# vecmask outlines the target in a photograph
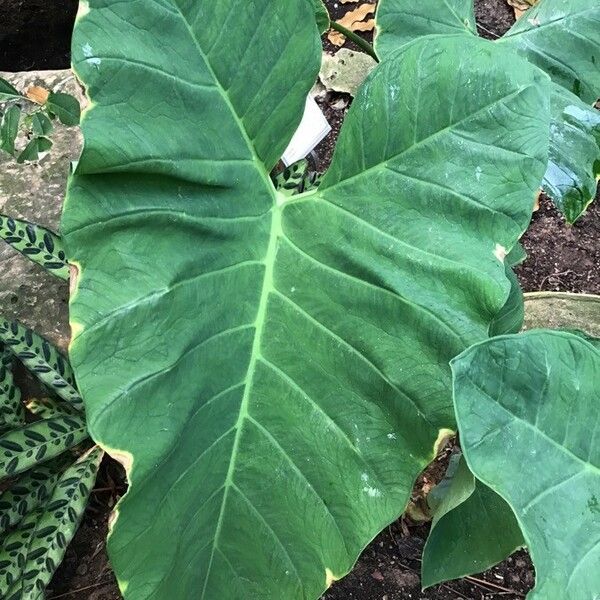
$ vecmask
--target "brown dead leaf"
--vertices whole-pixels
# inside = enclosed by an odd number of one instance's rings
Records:
[[[365,3],[350,11],[336,22],[351,31],[370,31],[374,29],[374,18],[366,18],[375,14],[376,5],[371,3]],[[328,38],[331,43],[337,46],[342,46],[346,39],[344,35],[334,30],[330,30],[328,34]]]
[[[352,3],[356,3],[360,0],[341,0],[342,5],[343,4]]]
[[[516,19],[518,19],[530,8],[536,4],[540,0],[507,0],[508,4],[513,7],[515,14]]]
[[[26,95],[29,99],[38,104],[43,105],[45,104],[49,96],[49,91],[41,87],[37,86],[32,86],[27,89]]]

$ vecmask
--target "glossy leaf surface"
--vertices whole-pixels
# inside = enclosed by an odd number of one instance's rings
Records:
[[[497,67],[503,58],[476,41],[411,47],[395,63],[378,69],[358,96],[346,120],[333,163],[318,192],[287,198],[276,192],[266,174],[293,134],[321,57],[309,3],[227,2],[231,24],[243,32],[239,52],[247,53],[247,64],[228,43],[219,46],[220,12],[211,27],[190,25],[199,6],[165,1],[137,14],[120,57],[115,58],[111,36],[122,35],[130,4],[97,2],[77,24],[75,50],[90,43],[94,56],[75,55],[76,67],[95,104],[82,123],[87,145],[71,184],[62,223],[69,252],[81,269],[70,310],[75,335],[70,352],[84,396],[93,438],[126,465],[131,482],[108,546],[125,598],[315,598],[335,579],[348,572],[365,544],[404,510],[416,474],[431,460],[440,429],[454,425],[448,361],[472,342],[486,337],[489,324],[509,296],[503,259],[528,224],[535,191],[545,168],[549,114],[546,79],[524,62],[517,71]],[[280,118],[245,109],[288,102]],[[157,106],[146,90],[173,90],[168,105]],[[441,65],[446,78],[419,80],[414,73]],[[154,53],[153,39],[169,25],[175,37]],[[466,85],[468,78],[487,77],[497,68],[499,75],[490,86]],[[455,103],[439,106],[432,91],[448,97],[459,89]],[[263,22],[262,37],[236,21]],[[228,80],[232,72],[244,82],[243,92]],[[189,142],[190,123],[201,139]],[[274,90],[292,90],[283,100]]]
[[[376,18],[377,22],[377,34],[375,40],[375,50],[382,59],[394,52],[403,45],[423,36],[477,35],[473,0],[420,0],[416,3],[412,0],[379,0]]]
[[[504,498],[517,516],[536,569],[536,586],[528,598],[577,600],[594,597],[600,589],[600,463],[600,448],[594,433],[600,429],[598,402],[600,395],[600,351],[580,337],[565,333],[536,330],[522,334],[497,338],[473,347],[452,362],[455,402],[463,450],[469,465],[476,476]]]
[[[600,5],[596,0],[541,0],[538,4],[530,9],[525,17],[518,20],[515,25],[497,42],[501,45],[512,48],[550,75],[555,83],[576,95],[590,106],[598,99],[600,87]]]
[[[569,223],[574,223],[583,213],[596,196],[600,171],[600,111],[591,106],[587,105],[574,95],[555,84],[552,97],[552,111],[550,160],[543,184],[543,189],[554,201]]]
[[[597,179],[600,172],[600,114],[592,105],[600,95],[600,6],[596,0],[542,0],[522,17],[505,36],[493,43],[518,53],[553,77],[555,84],[552,94],[553,117],[551,128],[551,144],[550,161],[543,186],[571,224],[579,218],[596,195]],[[412,0],[380,0],[377,16],[379,33],[376,39],[376,48],[380,56],[384,58],[408,41],[422,36],[475,35],[477,29],[463,25],[474,21],[471,0],[423,0],[416,5]]]

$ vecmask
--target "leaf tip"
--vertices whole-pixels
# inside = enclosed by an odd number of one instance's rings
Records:
[[[342,577],[334,575],[330,568],[326,568],[325,572],[326,578],[326,588],[329,589],[334,582],[338,581]]]

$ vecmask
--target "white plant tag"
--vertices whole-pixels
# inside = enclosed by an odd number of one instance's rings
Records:
[[[307,99],[304,114],[300,124],[283,155],[282,160],[286,167],[306,157],[327,135],[331,131],[331,127],[313,97],[309,96]]]

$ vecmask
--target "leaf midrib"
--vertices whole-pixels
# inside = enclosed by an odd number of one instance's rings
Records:
[[[225,489],[222,500],[216,527],[208,566],[205,577],[204,584],[200,600],[204,600],[210,576],[215,553],[217,549],[229,493],[234,485],[233,478],[244,422],[250,418],[248,409],[256,365],[260,357],[260,350],[266,317],[267,307],[270,292],[273,288],[273,278],[275,263],[275,256],[279,237],[281,233],[281,207],[273,207],[271,218],[271,227],[268,246],[264,261],[265,269],[257,315],[255,322],[255,333],[247,373],[244,391],[240,406],[238,417],[234,426],[235,434],[229,465],[224,484]]]
[[[179,0],[171,0],[181,18],[192,40],[203,60],[211,76],[215,82],[217,90],[223,99],[237,124],[247,146],[248,150],[254,161],[259,172],[265,183],[265,187],[269,192],[273,201],[275,200],[275,191],[263,162],[258,155],[250,138],[243,122],[232,103],[228,94],[218,77],[211,64],[207,54],[201,46],[189,22],[183,12],[179,4]]]

